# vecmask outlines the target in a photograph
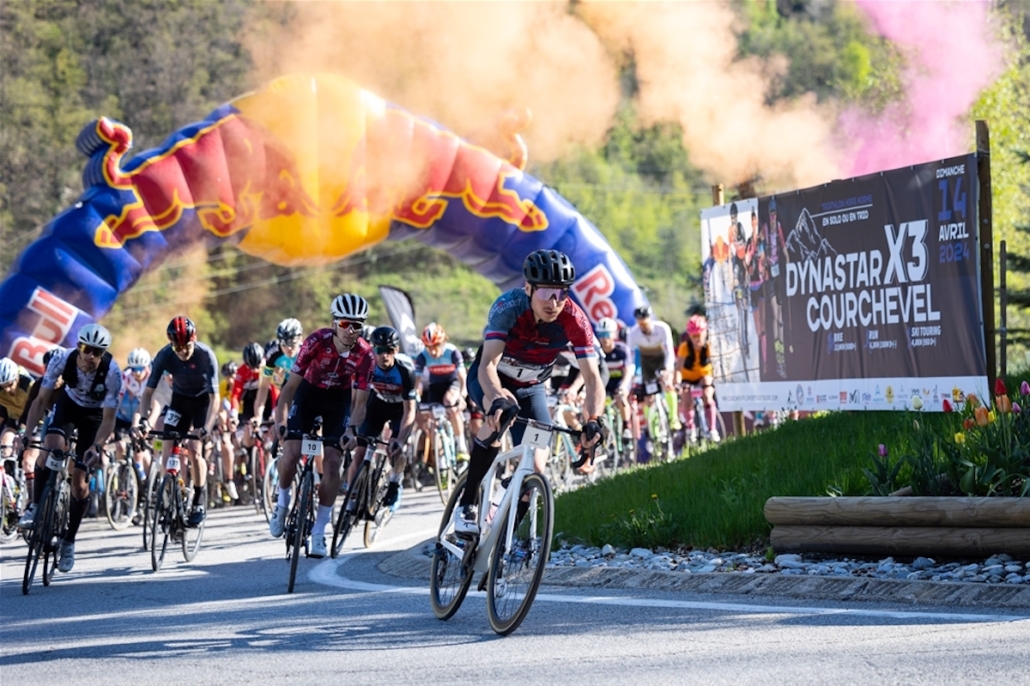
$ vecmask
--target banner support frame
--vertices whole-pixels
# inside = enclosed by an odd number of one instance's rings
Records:
[[[993,226],[989,125],[987,120],[976,120],[976,134],[977,178],[979,187],[978,208],[978,233],[980,244],[981,302],[988,387],[985,391],[987,395],[992,393],[997,375],[996,333],[994,299]],[[983,400],[989,403],[989,396]]]

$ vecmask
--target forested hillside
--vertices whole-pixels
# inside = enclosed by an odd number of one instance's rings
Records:
[[[267,37],[294,30],[300,12],[295,4],[240,0],[25,0],[0,4],[0,267],[4,272],[50,218],[73,203],[82,190],[83,159],[73,147],[81,126],[103,114],[131,126],[137,152],[158,145],[169,133],[263,82],[273,43]],[[525,133],[530,146],[529,172],[554,187],[601,230],[628,265],[660,314],[678,328],[685,308],[699,297],[699,210],[711,203],[711,184],[725,182],[727,198],[787,190],[761,174],[722,173],[700,159],[681,118],[658,119],[641,94],[655,78],[639,66],[643,55],[606,33],[603,45],[617,70],[618,103],[602,141],[590,144],[570,140],[559,153],[535,158],[533,128]],[[339,291],[354,290],[369,298],[376,321],[386,318],[375,291],[377,284],[394,284],[412,293],[420,326],[433,319],[442,322],[459,344],[475,344],[497,288],[447,254],[412,242],[387,242],[328,267],[288,268],[268,264],[227,247],[213,252],[181,255],[143,279],[103,321],[113,330],[120,353],[135,345],[160,346],[166,320],[183,312],[197,320],[203,337],[227,354],[250,340],[268,340],[282,316],[297,316],[309,330],[325,323],[327,302]],[[734,62],[761,76],[759,97],[772,111],[803,105],[821,113],[852,106],[874,115],[903,97],[907,53],[875,31],[854,3],[829,0],[738,0],[730,3]],[[1008,239],[1010,248],[1030,254],[1030,242],[1016,226],[1026,226],[1030,165],[1020,163],[1030,149],[1028,82],[1022,4],[1001,2],[995,14],[997,36],[1007,47],[1008,69],[982,96],[969,115],[993,121],[996,235]],[[574,4],[564,14],[599,31],[601,20]],[[401,85],[382,94],[413,110],[421,103],[404,101]],[[399,85],[412,75],[399,72],[382,78]],[[464,136],[477,134],[444,120]],[[733,108],[734,93],[726,93],[727,108]]]

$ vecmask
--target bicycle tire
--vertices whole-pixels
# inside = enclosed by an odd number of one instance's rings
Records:
[[[56,571],[60,551],[68,526],[71,491],[70,486],[65,482],[58,484],[56,506],[53,511],[53,517],[50,524],[50,534],[45,542],[43,574],[42,579],[44,586],[49,586]]]
[[[159,476],[160,474],[160,455],[154,455],[152,460],[148,474],[141,515],[142,524],[143,546],[143,550],[149,550],[150,538],[149,532],[152,528],[153,524],[154,505],[158,487],[160,482]]]
[[[178,486],[173,476],[166,474],[155,494],[155,501],[153,505],[154,513],[151,525],[151,534],[150,547],[152,571],[156,572],[160,570],[164,560],[176,515],[178,492]]]
[[[367,514],[363,537],[363,544],[365,548],[370,548],[374,543],[379,533],[386,525],[392,517],[393,513],[391,508],[384,505],[385,496],[389,486],[389,469],[386,455],[377,460],[378,464],[374,477],[371,482],[374,486],[373,497]]]
[[[17,526],[17,522],[20,516],[21,509],[18,505],[18,496],[5,485],[0,485],[0,521],[0,543],[8,543],[16,539],[19,533]],[[24,491],[24,487],[21,487],[19,493]]]
[[[28,549],[23,577],[22,588],[23,595],[27,595],[33,582],[40,558],[44,556],[44,545],[47,545],[50,537],[50,523],[52,518],[53,504],[53,485],[48,483],[37,507],[36,519],[26,538]]]
[[[288,535],[292,537],[288,590],[291,594],[295,587],[296,574],[299,562],[300,549],[307,546],[306,541],[309,525],[309,517],[314,479],[312,472],[306,472],[302,479],[298,497],[291,518],[294,526],[288,531]]]
[[[430,596],[433,612],[438,619],[446,620],[452,617],[460,607],[468,592],[474,575],[474,565],[470,559],[466,565],[464,558],[459,558],[450,551],[438,544],[431,561]],[[466,482],[464,473],[457,482],[444,511],[438,533],[437,541],[449,531],[448,538],[451,542],[465,546],[476,544],[453,534],[453,512],[458,503]],[[474,550],[468,552],[467,556],[471,557]]]
[[[553,447],[549,458],[545,466],[545,473],[553,491],[560,492],[564,490],[571,477],[571,462],[576,458],[567,451],[567,444],[563,439],[563,435],[555,431],[553,439]]]
[[[201,546],[206,519],[196,527],[182,526],[182,540],[181,545],[184,558],[187,562],[191,562],[196,556]],[[188,505],[190,496],[192,489],[189,489],[187,493],[183,495],[180,506],[182,513],[186,513],[189,509]],[[205,490],[208,488],[208,484],[204,486]]]
[[[126,460],[110,468],[104,494],[106,517],[112,529],[119,531],[128,528],[138,508],[139,492],[139,481],[135,468],[131,461]]]
[[[448,457],[447,451],[445,430],[438,426],[432,435],[432,450],[434,462],[434,478],[441,501],[443,505],[447,504],[451,488],[453,487],[454,473],[453,465],[454,456]]]
[[[365,486],[369,478],[369,467],[367,462],[362,462],[352,483],[348,487],[347,497],[337,517],[334,527],[332,544],[330,553],[332,558],[337,558],[345,542],[348,535],[362,516],[363,510],[367,510],[365,502]],[[353,498],[356,505],[350,512],[348,506]]]
[[[267,462],[263,479],[260,499],[261,501],[260,506],[267,522],[270,522],[271,516],[278,499],[278,485],[279,481],[277,464],[278,460],[278,455]]]
[[[515,516],[522,499],[528,497],[527,510],[514,528],[511,550],[506,550],[504,538],[499,539],[491,553],[491,561],[487,581],[487,607],[489,623],[497,634],[505,636],[517,629],[528,613],[536,596],[549,555],[553,534],[554,501],[549,484],[539,474],[528,474],[521,484],[518,496],[512,500],[512,506],[507,512],[502,525],[507,528],[509,518]]]

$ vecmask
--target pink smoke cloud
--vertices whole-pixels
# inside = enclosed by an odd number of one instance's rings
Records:
[[[904,78],[905,98],[874,116],[857,108],[848,109],[840,115],[840,127],[846,146],[853,151],[850,174],[852,176],[960,155],[970,151],[972,132],[965,118],[981,90],[999,76],[1003,68],[1004,48],[993,36],[990,24],[990,0],[937,1],[913,0],[855,0],[871,21],[875,30],[901,47],[909,62]]]

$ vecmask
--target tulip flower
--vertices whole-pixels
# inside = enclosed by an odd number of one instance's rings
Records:
[[[975,424],[973,417],[968,417],[963,420],[963,428],[967,431],[972,429]]]
[[[969,393],[966,397],[966,404],[968,408],[974,409],[980,406],[979,400],[975,394]]]
[[[1017,403],[1019,402],[1013,402],[1012,405],[1012,412],[1017,415],[1021,413],[1021,406]]]
[[[942,408],[944,413],[949,413],[953,412],[953,407],[950,401],[946,397],[942,402]]]
[[[1025,379],[1020,386],[1020,395],[1025,396],[1030,395],[1030,384]]]
[[[975,421],[978,426],[983,427],[987,426],[989,422],[989,417],[987,409],[981,406],[976,408],[974,412]]]
[[[913,396],[911,400],[912,405],[913,409],[917,410],[921,410],[923,406],[923,402],[920,396]]]
[[[1012,403],[1010,398],[1006,395],[996,396],[996,406],[999,413],[1007,414],[1012,412]]]
[[[888,447],[884,444],[879,444],[878,449],[878,453],[881,458],[886,458],[888,455]]]
[[[964,444],[965,440],[965,436],[964,432],[957,432],[954,437],[955,442],[960,445]]]
[[[989,410],[988,413],[988,423],[992,423],[996,421],[997,415],[995,411],[993,410]]]
[[[996,379],[994,391],[996,396],[1007,395],[1007,389],[1004,382],[1000,377]]]

